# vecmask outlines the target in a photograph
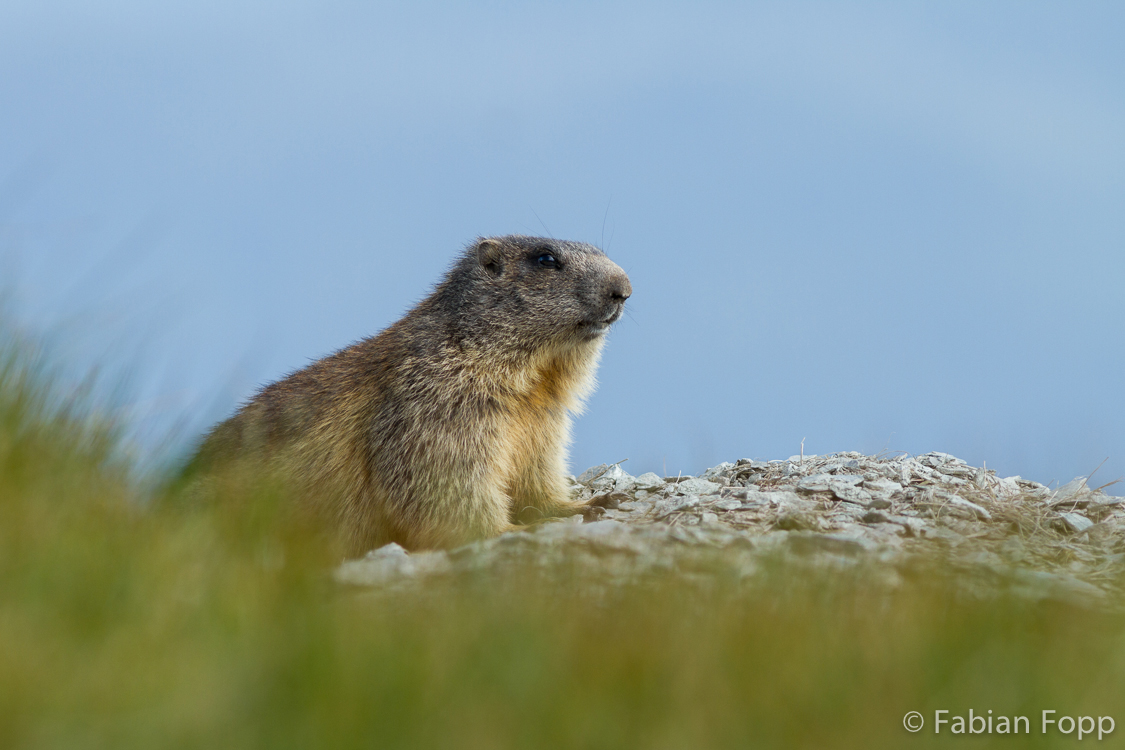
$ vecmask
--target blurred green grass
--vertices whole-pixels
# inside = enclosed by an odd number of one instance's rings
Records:
[[[1125,622],[1118,613],[1013,598],[975,599],[961,595],[954,577],[937,567],[915,569],[906,584],[890,591],[861,569],[812,571],[777,565],[750,582],[713,577],[706,584],[673,577],[615,589],[562,571],[555,581],[537,575],[480,573],[430,582],[424,590],[376,593],[338,588],[330,578],[331,556],[268,489],[198,504],[173,481],[140,481],[120,447],[117,426],[101,416],[89,396],[65,397],[27,345],[5,338],[0,345],[0,748],[741,748],[902,747],[943,744],[1049,747],[1070,745],[1077,736],[1038,732],[1040,711],[1125,719]],[[932,733],[934,709],[965,715],[974,712],[1030,716],[1032,735],[968,737]],[[923,712],[928,726],[909,735],[901,719],[911,709]]]

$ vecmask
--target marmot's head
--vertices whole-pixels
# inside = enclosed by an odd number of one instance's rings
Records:
[[[632,290],[628,276],[599,249],[589,244],[536,237],[513,235],[493,238],[481,238],[468,248],[447,277],[447,288],[458,298],[457,307],[463,312],[458,326],[473,338],[500,338],[520,349],[597,342],[621,315]]]

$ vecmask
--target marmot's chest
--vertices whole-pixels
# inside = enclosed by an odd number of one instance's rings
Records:
[[[497,467],[502,475],[507,476],[524,471],[528,466],[546,462],[568,441],[569,423],[568,412],[577,405],[579,391],[582,386],[581,374],[563,362],[548,362],[528,375],[524,387],[510,394],[506,401],[498,431],[500,442],[496,447]]]

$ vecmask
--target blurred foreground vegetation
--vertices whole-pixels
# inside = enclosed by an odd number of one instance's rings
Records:
[[[813,573],[778,566],[753,581],[670,577],[632,588],[607,588],[560,570],[558,580],[484,573],[430,584],[422,591],[373,593],[339,588],[328,575],[335,561],[298,524],[276,513],[269,493],[202,508],[171,482],[139,482],[120,450],[113,427],[82,398],[70,399],[53,387],[25,346],[9,341],[0,350],[0,748],[509,748],[911,747],[938,743],[1044,747],[1074,744],[1077,734],[1040,733],[1039,714],[1125,718],[1125,620],[1111,610],[1081,610],[1057,603],[965,598],[942,569],[919,569],[904,585],[889,591],[859,569]],[[935,708],[966,716],[969,711],[1031,718],[1031,736],[932,734]],[[922,711],[927,725],[916,735],[903,729],[904,713]],[[1115,745],[1125,733],[1124,725],[1104,742]]]

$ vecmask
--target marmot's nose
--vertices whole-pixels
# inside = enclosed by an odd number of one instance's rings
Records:
[[[611,280],[608,290],[611,298],[614,302],[623,303],[631,296],[631,285],[627,276],[623,273]]]

